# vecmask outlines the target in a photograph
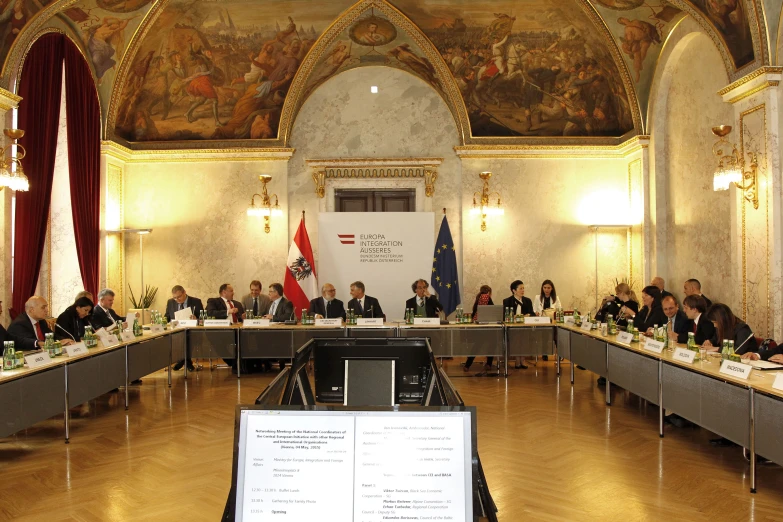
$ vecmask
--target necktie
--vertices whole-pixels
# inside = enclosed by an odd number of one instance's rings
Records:
[[[36,336],[38,341],[42,341],[44,340],[44,336],[39,322],[36,322],[35,324]]]
[[[328,318],[329,316],[329,311],[331,302],[329,301],[326,302],[325,313],[326,313],[325,317]]]
[[[693,327],[693,332],[696,333],[697,331],[697,324],[695,321]]]
[[[363,315],[364,312],[363,311],[362,301],[360,298],[358,301],[357,299],[359,311],[359,315]]]
[[[184,303],[179,303],[178,306],[178,311],[179,311],[183,310],[184,306]]]
[[[258,315],[258,298],[256,297],[254,297],[253,310],[253,316]]]
[[[270,311],[270,315],[271,315],[274,317],[277,305],[277,302],[274,302],[271,307]]]
[[[237,323],[238,321],[237,314],[235,313],[231,313],[232,319],[232,323]],[[227,310],[231,310],[233,307],[233,302],[229,300],[226,301],[227,306]]]
[[[419,307],[423,307],[424,305],[424,300],[421,298],[419,298]]]

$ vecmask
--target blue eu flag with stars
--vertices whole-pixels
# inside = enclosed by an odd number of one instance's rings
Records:
[[[444,216],[434,250],[431,283],[431,287],[437,292],[439,301],[443,305],[446,316],[455,311],[461,300],[458,279],[458,274],[456,256],[456,251],[446,216]]]

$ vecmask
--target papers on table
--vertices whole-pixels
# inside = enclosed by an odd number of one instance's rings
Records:
[[[748,361],[748,364],[752,366],[756,369],[763,370],[783,370],[783,365],[769,362],[767,361]]]

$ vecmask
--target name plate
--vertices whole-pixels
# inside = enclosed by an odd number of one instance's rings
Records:
[[[684,362],[689,364],[693,364],[697,352],[679,347],[674,350],[673,358],[679,361]]]
[[[193,327],[197,327],[198,325],[198,320],[178,320],[175,328]]]
[[[227,327],[231,325],[230,319],[208,319],[204,321],[204,327]]]
[[[414,318],[414,326],[440,326],[440,318],[424,318],[418,317],[420,318]]]
[[[150,331],[153,333],[159,333],[164,331],[163,329],[163,325],[159,324],[152,324],[150,328]]]
[[[655,352],[653,353],[661,354],[664,348],[665,344],[663,341],[656,341],[652,339],[646,339],[643,347],[645,351]]]
[[[383,318],[357,318],[357,326],[369,326],[380,327],[384,326]]]
[[[551,318],[547,317],[525,317],[524,319],[524,323],[527,324],[551,324]]]
[[[115,346],[119,344],[119,340],[116,335],[112,334],[102,336],[100,340],[104,347],[106,348]]]
[[[343,323],[341,318],[319,318],[315,320],[315,327],[342,327]]]
[[[633,339],[633,335],[632,333],[624,332],[619,332],[617,335],[617,341],[621,343],[627,344],[631,344],[631,343]]]
[[[270,319],[246,319],[242,324],[243,328],[248,328],[269,327],[270,325]]]
[[[564,316],[563,322],[565,323],[563,324],[575,324],[575,321],[573,316]]]
[[[47,364],[51,363],[51,359],[47,352],[39,352],[24,357],[27,366],[32,369],[47,365]]]
[[[64,347],[67,354],[70,357],[86,354],[88,353],[88,350],[83,342],[78,342],[80,343],[75,343]]]
[[[783,373],[778,373],[772,385],[773,388],[778,390],[783,391]]]
[[[724,360],[721,365],[720,373],[732,376],[740,379],[747,380],[752,370],[752,366],[743,363],[739,363],[727,360]]]
[[[592,327],[592,323],[587,322],[583,322],[580,328],[584,331],[590,331]]]
[[[122,341],[126,342],[130,342],[135,340],[135,337],[132,331],[124,331],[121,333],[121,337]]]

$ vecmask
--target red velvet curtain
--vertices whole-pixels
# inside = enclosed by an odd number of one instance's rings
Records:
[[[58,133],[64,48],[63,41],[65,37],[57,32],[41,36],[34,44],[25,59],[20,80],[18,94],[23,98],[18,111],[18,127],[25,130],[25,136],[19,141],[29,153],[23,161],[24,171],[29,180],[30,191],[16,193],[13,285],[12,307],[10,311],[12,318],[23,310],[25,301],[34,294],[41,264],[49,213]]]
[[[73,221],[76,247],[82,279],[86,290],[97,296],[99,280],[100,216],[100,108],[94,82],[88,65],[77,47],[66,37],[64,52],[69,175]]]

